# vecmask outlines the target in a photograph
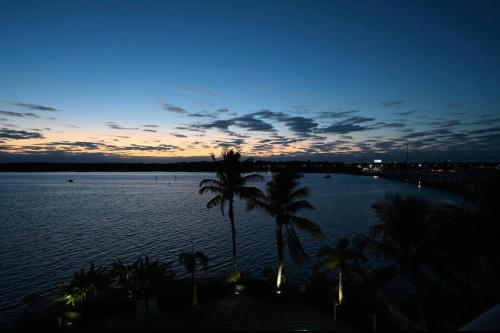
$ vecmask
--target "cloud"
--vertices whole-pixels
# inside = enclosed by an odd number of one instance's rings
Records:
[[[429,122],[428,125],[435,126],[442,128],[447,128],[456,126],[461,124],[461,121],[459,120],[439,120],[437,121]]]
[[[143,125],[143,127],[150,128],[159,128],[159,126],[157,125]]]
[[[471,130],[467,132],[470,134],[481,134],[492,133],[499,132],[500,134],[500,127],[490,127],[488,128],[483,128],[475,130]]]
[[[26,117],[37,118],[41,118],[37,115],[32,113],[11,112],[12,111],[0,111],[0,114],[5,116],[16,117]]]
[[[199,132],[205,133],[205,130],[198,129],[198,128],[182,126],[177,126],[179,127],[175,127],[175,129],[180,130],[190,131]],[[192,124],[191,126],[193,126]]]
[[[249,131],[258,131],[271,132],[275,131],[274,127],[270,124],[260,119],[255,118],[254,115],[245,115],[243,116],[237,117],[224,120],[216,120],[212,122],[204,124],[197,124],[191,125],[192,128],[203,129],[216,129],[226,131],[232,126],[240,127]]]
[[[359,110],[351,110],[349,111],[341,111],[337,112],[333,111],[321,112],[318,113],[318,119],[332,119],[343,118],[351,116],[354,114],[359,112]]]
[[[161,144],[157,146],[150,146],[142,145],[132,144],[128,146],[118,147],[120,146],[108,146],[106,147],[112,151],[143,151],[154,152],[168,152],[178,150],[184,150],[179,147],[174,145]]]
[[[386,123],[388,122],[378,122],[373,125],[372,125],[370,129],[390,128],[402,128],[408,126],[404,123],[396,122]]]
[[[53,112],[57,112],[61,110],[59,110],[55,108],[41,105],[36,104],[24,103],[12,103],[12,105],[26,109],[32,110],[35,111]]]
[[[371,129],[370,127],[365,125],[360,125],[375,120],[374,118],[370,118],[359,116],[354,116],[341,121],[336,122],[326,127],[320,128],[319,132],[323,133],[338,134],[347,134],[352,132],[365,131]]]
[[[203,90],[191,88],[180,88],[176,89],[178,92],[187,93],[198,95],[210,96],[214,96],[217,95],[214,91],[208,90]]]
[[[216,140],[212,143],[214,144],[221,148],[232,148],[230,147],[238,148],[245,143],[244,139],[238,138],[234,139],[228,140]]]
[[[410,111],[395,113],[398,115],[403,116],[407,116],[413,114],[417,112],[416,110],[410,110]]]
[[[188,114],[188,111],[180,107],[175,106],[168,104],[164,104],[163,106],[164,110],[175,113],[182,114]]]
[[[139,128],[129,128],[123,127],[114,122],[107,122],[106,124],[109,128],[113,129],[122,130],[139,130]]]
[[[187,138],[188,136],[183,134],[175,133],[170,133],[171,135],[179,138]]]
[[[310,133],[316,128],[318,124],[313,121],[313,120],[309,118],[299,117],[291,117],[287,119],[283,122],[288,126],[289,129],[297,134],[301,135],[305,135]]]
[[[86,150],[96,150],[106,145],[102,143],[97,142],[81,141],[72,142],[66,141],[61,141],[57,142],[52,142],[46,143],[37,146],[47,148],[58,146],[58,150],[60,147],[75,148]]]
[[[275,112],[268,110],[264,110],[252,113],[247,116],[252,117],[257,117],[267,119],[271,119],[275,121],[284,123],[290,130],[296,134],[303,136],[306,136],[311,133],[315,130],[318,124],[312,120],[314,119],[297,116],[290,116],[284,113],[280,112]]]
[[[157,130],[149,129],[143,129],[144,132],[148,132],[157,133],[158,131]]]
[[[188,117],[205,118],[216,118],[218,117],[214,114],[206,113],[191,113],[187,114]]]
[[[394,100],[392,101],[387,101],[382,103],[382,105],[386,107],[399,108],[405,103],[405,101],[399,100]]]
[[[0,138],[11,139],[16,139],[14,140],[23,139],[43,139],[44,137],[43,135],[37,132],[30,132],[22,130],[15,130],[4,128],[0,128]]]

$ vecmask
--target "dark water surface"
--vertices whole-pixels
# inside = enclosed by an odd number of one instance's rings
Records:
[[[231,242],[229,222],[217,208],[207,210],[206,206],[209,196],[198,195],[199,180],[212,177],[209,173],[152,173],[0,173],[0,323],[20,313],[22,298],[29,293],[40,292],[45,295],[51,294],[58,285],[69,280],[74,272],[92,263],[110,265],[115,258],[130,261],[147,254],[150,258],[176,262],[178,253],[184,250],[189,250],[192,238],[197,249],[205,252],[210,258],[210,268],[206,276],[218,277],[230,272]],[[349,237],[365,232],[376,220],[371,204],[383,198],[385,193],[418,194],[437,204],[447,201],[461,202],[460,197],[451,193],[378,178],[347,175],[334,175],[326,180],[323,174],[305,174],[302,183],[312,189],[311,203],[317,208],[304,214],[322,227],[326,242],[331,244],[340,237]],[[257,212],[246,212],[243,205],[237,205],[235,213],[237,226],[240,269],[253,276],[260,277],[263,269],[276,267],[274,228],[271,218]],[[289,263],[288,280],[308,279],[313,260],[300,267]],[[302,238],[307,253],[314,254],[320,244],[305,234]],[[177,275],[182,275],[182,270],[176,266]],[[74,183],[67,183],[68,178],[74,179]],[[271,174],[263,174],[268,180]]]

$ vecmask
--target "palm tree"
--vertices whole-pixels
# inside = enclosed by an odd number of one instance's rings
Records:
[[[359,261],[365,259],[361,252],[358,251],[351,247],[348,239],[342,238],[337,243],[336,247],[332,248],[328,246],[323,246],[318,252],[318,257],[325,258],[317,264],[317,268],[325,267],[327,269],[332,272],[338,269],[339,278],[338,287],[338,301],[340,305],[343,304],[344,296],[343,291],[345,275],[350,276],[353,270],[359,271]]]
[[[405,198],[398,194],[387,194],[385,200],[376,203],[372,206],[381,222],[371,227],[371,231],[368,237],[362,237],[358,238],[359,245],[369,249],[391,261],[398,267],[401,274],[409,277],[415,288],[417,305],[422,325],[426,327],[426,318],[423,306],[422,293],[424,289],[424,282],[431,281],[422,267],[430,262],[429,258],[432,250],[430,244],[433,228],[432,222],[433,209],[430,203],[423,199],[413,195]]]
[[[192,296],[193,294],[192,305],[194,306],[198,304],[197,293],[197,287],[195,283],[194,276],[196,269],[198,264],[202,266],[203,271],[207,272],[208,268],[208,258],[205,254],[200,251],[194,252],[194,247],[191,252],[184,252],[179,255],[179,262],[184,265],[185,268],[188,273],[191,274],[192,288]]]
[[[234,212],[234,204],[235,196],[248,202],[254,201],[256,197],[263,195],[258,188],[249,186],[249,184],[265,180],[261,175],[253,174],[243,176],[241,172],[242,169],[240,160],[241,156],[241,152],[236,152],[232,149],[226,149],[221,152],[222,160],[218,162],[213,154],[210,154],[212,158],[218,165],[215,179],[205,179],[200,182],[200,188],[199,193],[203,194],[208,192],[215,195],[207,204],[207,208],[220,207],[222,215],[224,216],[226,203],[228,206],[228,215],[231,226],[232,236],[232,245],[233,271],[230,278],[233,282],[239,279],[239,274],[237,264],[236,231]]]
[[[299,212],[306,209],[313,209],[313,207],[305,198],[309,197],[311,191],[306,187],[298,188],[302,175],[294,172],[282,172],[273,174],[272,180],[266,184],[266,194],[257,198],[257,199],[250,203],[250,208],[258,208],[269,214],[275,219],[276,225],[276,241],[278,257],[278,268],[276,284],[277,286],[277,293],[281,293],[281,287],[285,280],[284,263],[284,248],[283,231],[286,231],[286,243],[292,258],[299,263],[307,257],[306,253],[295,230],[295,227],[317,238],[322,238],[321,229],[315,224],[308,219],[295,215]]]

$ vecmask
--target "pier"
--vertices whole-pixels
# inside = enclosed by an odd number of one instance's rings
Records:
[[[462,173],[454,172],[430,172],[408,171],[383,171],[377,174],[385,178],[423,186],[428,186],[441,188],[467,195],[475,193],[479,190],[482,178],[480,174],[473,172],[466,172]]]

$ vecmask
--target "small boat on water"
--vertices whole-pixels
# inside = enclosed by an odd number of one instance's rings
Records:
[[[331,176],[332,175],[328,174],[323,177],[324,178],[331,178]]]
[[[68,184],[69,183],[73,183],[74,182],[73,179],[67,179]]]

